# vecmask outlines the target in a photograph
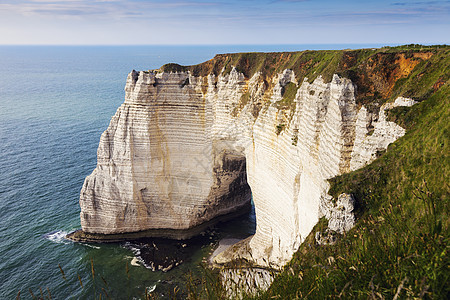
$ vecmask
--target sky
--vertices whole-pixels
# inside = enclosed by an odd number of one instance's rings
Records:
[[[379,0],[375,1],[355,0],[164,0],[0,0],[0,44],[53,45],[196,45],[331,44],[407,44],[411,43],[432,44],[450,44],[450,0]]]

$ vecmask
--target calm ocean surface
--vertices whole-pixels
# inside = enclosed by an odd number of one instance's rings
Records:
[[[92,172],[96,164],[96,151],[101,133],[107,128],[110,119],[124,99],[124,87],[127,75],[132,69],[143,70],[158,68],[165,63],[174,62],[185,65],[196,64],[212,58],[216,53],[252,51],[289,51],[309,49],[334,49],[371,47],[379,45],[299,45],[293,46],[136,46],[116,47],[0,46],[0,267],[0,299],[14,299],[20,290],[22,298],[31,298],[29,288],[36,296],[40,295],[40,287],[47,296],[47,287],[54,299],[90,299],[104,287],[114,299],[142,298],[146,286],[162,294],[182,283],[187,271],[198,272],[201,259],[212,249],[209,241],[198,247],[186,262],[169,272],[154,272],[141,265],[131,264],[135,254],[123,244],[99,245],[86,245],[64,241],[63,235],[80,227],[78,197],[85,177]],[[217,228],[218,236],[226,236],[236,230],[251,231],[254,216],[250,216]],[[91,260],[94,264],[96,279],[91,278]],[[66,279],[64,281],[58,264],[63,269]],[[83,287],[80,286],[78,276],[82,279]],[[209,240],[216,241],[217,234]]]

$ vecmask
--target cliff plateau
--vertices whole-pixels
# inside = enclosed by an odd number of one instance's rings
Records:
[[[150,230],[154,234],[173,236],[166,230],[187,230],[224,215],[243,212],[253,196],[257,223],[256,233],[252,238],[241,243],[241,250],[223,254],[233,260],[238,254],[259,265],[279,267],[286,263],[322,216],[332,219],[332,229],[341,232],[350,229],[355,220],[353,214],[337,216],[343,201],[336,201],[328,194],[330,178],[359,168],[371,162],[394,141],[406,133],[403,128],[387,119],[386,110],[398,106],[411,106],[415,101],[401,96],[397,81],[408,79],[416,67],[434,55],[431,51],[417,51],[410,54],[397,51],[384,53],[377,50],[347,51],[220,55],[200,65],[187,67],[170,64],[158,70],[131,72],[127,77],[125,101],[117,111],[100,140],[97,167],[85,180],[80,197],[82,231],[86,233],[107,235]],[[389,70],[383,69],[385,59],[392,60]]]

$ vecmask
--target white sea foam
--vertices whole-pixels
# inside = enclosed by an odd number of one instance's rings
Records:
[[[81,242],[82,245],[95,249],[100,249],[100,246],[95,246],[90,244],[82,243]]]
[[[137,257],[133,257],[131,261],[131,265],[134,266],[140,266],[140,261]]]
[[[56,243],[60,243],[67,244],[71,242],[64,237],[68,234],[68,232],[60,230],[57,230],[43,235],[44,238]]]
[[[122,246],[125,248],[129,250],[131,250],[134,255],[134,256],[139,257],[141,253],[141,250],[140,249],[136,247],[132,244],[128,242],[127,242]]]
[[[124,245],[124,248],[129,249],[134,255],[130,263],[133,266],[139,266],[141,265],[147,268],[148,269],[152,269],[153,266],[146,264],[142,257],[140,256],[141,254],[141,250],[132,244],[128,242],[127,241]],[[125,258],[127,259],[131,257],[126,256]]]

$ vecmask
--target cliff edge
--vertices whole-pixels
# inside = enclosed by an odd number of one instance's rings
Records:
[[[125,102],[117,111],[100,140],[97,167],[85,180],[80,197],[82,231],[88,234],[111,235],[146,231],[160,236],[167,232],[188,230],[222,216],[244,211],[253,195],[257,226],[255,235],[248,242],[244,256],[258,265],[279,267],[286,263],[322,216],[332,216],[336,202],[328,193],[330,187],[328,179],[359,168],[371,162],[394,141],[405,134],[404,129],[388,119],[387,112],[395,106],[409,106],[427,97],[430,85],[437,90],[446,79],[441,74],[429,72],[439,65],[439,59],[448,55],[448,49],[401,49],[386,48],[348,51],[308,51],[288,53],[263,53],[225,54],[199,65],[187,67],[169,63],[158,70],[131,72],[127,78]]]

